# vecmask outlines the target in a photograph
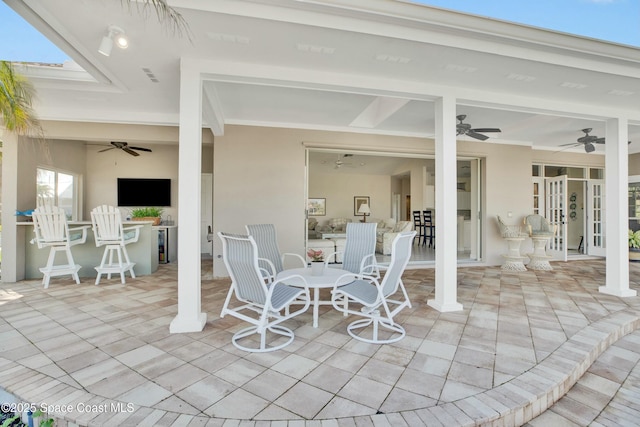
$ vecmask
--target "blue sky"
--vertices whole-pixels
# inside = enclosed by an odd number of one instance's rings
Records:
[[[469,13],[519,23],[640,47],[640,0],[413,0],[415,2]],[[14,61],[61,63],[70,58],[41,35],[4,3],[0,0],[0,40],[0,59]]]

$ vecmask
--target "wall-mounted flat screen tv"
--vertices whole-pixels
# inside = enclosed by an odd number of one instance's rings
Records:
[[[118,206],[127,207],[135,207],[149,206],[166,207],[171,206],[171,179],[135,178],[117,178],[117,192]]]

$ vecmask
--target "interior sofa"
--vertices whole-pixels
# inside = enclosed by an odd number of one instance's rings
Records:
[[[378,223],[376,238],[376,252],[385,255],[391,255],[392,244],[394,239],[399,233],[413,230],[413,223],[410,221],[396,221],[390,218]]]

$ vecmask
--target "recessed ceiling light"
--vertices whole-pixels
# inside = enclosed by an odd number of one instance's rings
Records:
[[[564,82],[559,86],[572,89],[579,89],[577,90],[583,89],[587,87],[587,85],[578,83],[568,82]]]
[[[619,90],[615,89],[610,91],[607,93],[611,95],[622,96],[629,96],[634,94],[634,92],[623,90]]]
[[[335,48],[330,47],[326,47],[314,45],[304,44],[298,43],[296,46],[298,50],[305,52],[317,53],[326,54],[332,54],[335,52]]]
[[[249,44],[251,38],[244,36],[218,33],[206,32],[208,37],[213,40],[225,42],[230,43]]]
[[[406,64],[410,62],[411,60],[410,58],[393,55],[381,54],[377,54],[375,58],[377,60],[385,62],[397,63]]]
[[[455,71],[459,72],[472,73],[477,71],[477,68],[475,67],[461,65],[451,64],[447,64],[444,68],[445,70],[450,71]]]
[[[536,78],[532,76],[525,75],[513,73],[511,73],[505,77],[508,79],[525,82],[530,82],[536,80]]]

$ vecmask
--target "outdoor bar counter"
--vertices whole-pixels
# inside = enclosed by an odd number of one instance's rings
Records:
[[[152,227],[152,221],[124,221],[123,227],[134,225],[142,225],[139,238],[137,242],[126,245],[130,260],[135,263],[134,271],[137,276],[148,275],[158,270],[158,230]],[[105,246],[96,247],[94,236],[90,221],[81,221],[77,222],[69,222],[69,229],[85,225],[89,225],[86,242],[70,247],[75,263],[82,267],[79,272],[80,278],[95,278],[97,274],[95,267],[100,265]],[[39,249],[36,243],[32,244],[28,243],[35,237],[32,222],[18,222],[18,241],[23,240],[25,250],[24,279],[33,279],[42,278],[43,274],[38,269],[46,265],[50,250],[49,247]],[[66,257],[63,252],[56,254],[55,264],[66,263]],[[119,273],[111,277],[115,277],[119,280]],[[60,276],[61,278],[68,277],[73,280],[70,276]]]

